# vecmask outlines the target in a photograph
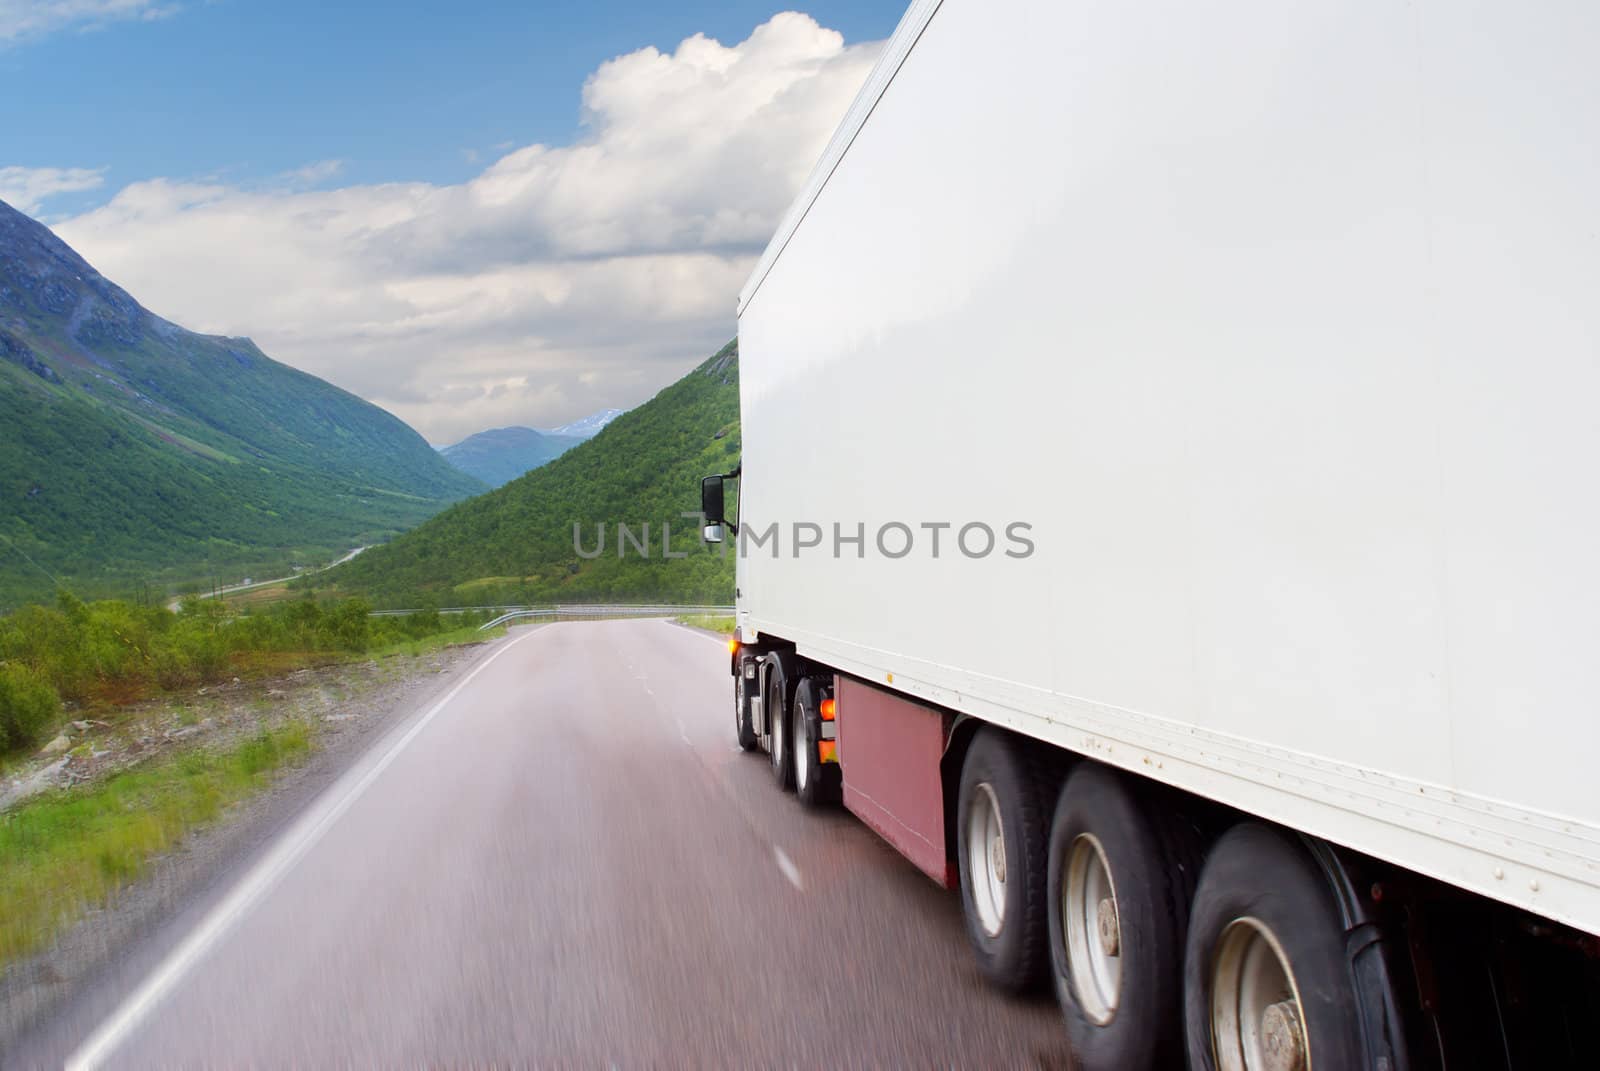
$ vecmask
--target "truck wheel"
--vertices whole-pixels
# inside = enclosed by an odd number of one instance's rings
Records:
[[[1199,1071],[1234,1071],[1319,1069],[1372,1066],[1365,1053],[1343,930],[1329,885],[1303,849],[1281,833],[1253,822],[1233,827],[1214,847],[1201,875],[1191,915],[1184,970],[1186,1032],[1190,1067]]]
[[[818,752],[818,729],[820,725],[820,702],[823,686],[819,681],[810,678],[800,681],[791,713],[791,734],[796,794],[806,806],[815,806],[836,800],[839,777],[837,765],[821,763]]]
[[[768,726],[768,744],[770,765],[776,782],[782,790],[794,787],[794,768],[788,724],[790,713],[788,699],[791,695],[782,660],[775,657],[770,659],[765,707]]]
[[[1099,764],[1084,762],[1072,771],[1056,806],[1050,837],[1047,896],[1052,973],[1073,1049],[1085,1071],[1137,1071],[1177,1066],[1182,1063],[1183,967],[1185,929],[1198,866],[1197,836],[1173,818],[1153,814],[1134,783]]]
[[[743,671],[744,667],[742,663],[735,678],[734,701],[735,710],[736,738],[741,748],[746,751],[754,750],[759,744],[759,739],[754,729],[746,682]]]
[[[974,739],[963,764],[957,810],[957,857],[966,928],[982,973],[996,986],[1014,993],[1030,988],[1042,978],[1046,961],[1047,912],[1045,904],[1047,847],[1044,805],[1035,774],[1021,750],[1007,737],[987,729]]]

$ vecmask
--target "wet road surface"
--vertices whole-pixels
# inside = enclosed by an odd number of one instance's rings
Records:
[[[774,787],[763,755],[741,753],[734,743],[726,649],[715,637],[657,620],[552,625],[518,632],[486,652],[446,695],[396,728],[207,905],[175,921],[136,974],[75,1012],[20,1059],[77,1066],[532,1064],[574,1066],[853,1066],[1070,1067],[1053,1002],[1007,998],[984,986],[964,941],[957,897],[936,887],[843,810],[808,811]]]

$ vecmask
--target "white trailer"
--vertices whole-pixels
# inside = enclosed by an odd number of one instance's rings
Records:
[[[733,660],[740,737],[811,801],[834,793],[935,877],[960,885],[973,945],[991,978],[1014,987],[1053,977],[1074,1045],[1087,1068],[1599,1067],[1600,777],[1600,9],[1587,2],[1480,3],[917,0],[739,299],[743,455],[738,484],[738,649]]]

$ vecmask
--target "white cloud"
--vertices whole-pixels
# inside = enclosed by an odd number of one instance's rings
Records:
[[[878,46],[851,46],[803,14],[778,15],[733,47],[696,35],[668,54],[649,48],[609,61],[583,87],[585,137],[570,146],[533,145],[509,151],[470,182],[452,186],[408,183],[325,190],[267,189],[158,180],[129,185],[104,207],[56,227],[85,257],[159,313],[200,331],[252,335],[269,353],[385,405],[437,443],[506,423],[552,426],[598,409],[640,402],[733,335],[736,292],[867,74]]]
[[[285,181],[294,186],[316,186],[325,184],[338,177],[344,170],[344,160],[330,159],[311,163],[289,172],[282,176]]]
[[[0,46],[62,30],[73,29],[93,29],[118,21],[149,21],[167,17],[178,12],[178,5],[164,0],[0,0]]]
[[[36,214],[45,200],[59,194],[92,190],[103,185],[103,169],[61,168],[31,168],[16,166],[0,167],[0,198],[26,214]]]

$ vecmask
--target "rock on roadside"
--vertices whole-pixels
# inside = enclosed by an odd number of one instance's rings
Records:
[[[56,787],[71,760],[69,756],[64,756],[55,762],[45,766],[25,777],[0,786],[0,813],[16,803]]]

